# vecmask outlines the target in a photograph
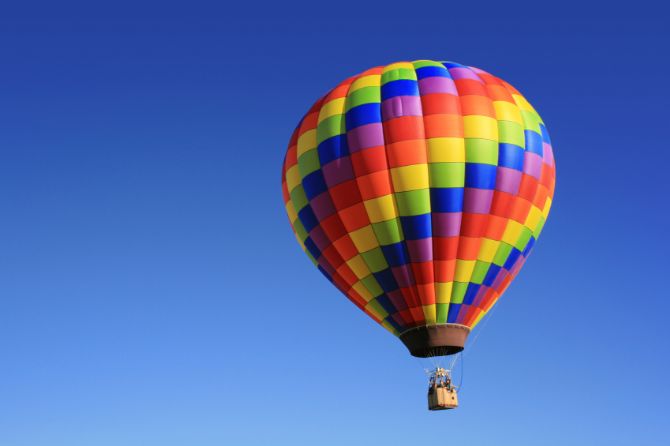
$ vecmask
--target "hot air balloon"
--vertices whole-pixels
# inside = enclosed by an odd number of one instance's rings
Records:
[[[414,357],[451,355],[463,350],[469,333],[500,298],[523,265],[536,242],[550,211],[555,183],[555,166],[550,139],[542,119],[520,92],[506,82],[482,70],[452,62],[420,60],[375,67],[343,81],[315,103],[303,117],[290,139],[282,170],[282,190],[287,214],[299,243],[317,269],[367,315],[400,339]],[[437,369],[431,379],[432,388],[445,381],[445,370]],[[433,397],[431,408],[446,408]]]

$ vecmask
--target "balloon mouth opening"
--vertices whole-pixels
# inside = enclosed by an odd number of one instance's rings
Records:
[[[428,357],[452,355],[463,350],[468,336],[470,332],[470,328],[466,326],[458,324],[437,324],[412,328],[400,334],[399,338],[408,349],[413,356],[424,358]]]

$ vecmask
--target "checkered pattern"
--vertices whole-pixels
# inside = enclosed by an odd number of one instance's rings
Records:
[[[373,68],[344,81],[311,107],[291,137],[282,172],[282,189],[287,212],[298,241],[317,268],[355,304],[396,336],[412,327],[441,323],[455,323],[474,327],[501,296],[524,263],[542,229],[551,206],[555,181],[555,167],[549,135],[539,115],[520,93],[509,84],[481,70],[449,62],[422,60]]]

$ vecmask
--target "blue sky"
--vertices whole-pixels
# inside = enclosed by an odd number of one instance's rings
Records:
[[[642,2],[605,10],[587,3],[467,4],[463,2],[278,4],[132,3],[93,7],[88,4],[31,4],[5,9],[0,20],[0,364],[0,443],[4,446],[340,445],[345,444],[593,445],[667,444],[669,303],[666,283],[669,174],[667,49],[670,37],[662,12]],[[296,244],[284,213],[280,188],[280,166],[290,133],[302,114],[318,96],[344,78],[374,65],[421,58],[444,59],[484,68],[517,86],[539,111],[551,132],[557,163],[557,193],[550,218],[534,252],[466,357],[460,409],[434,414],[425,410],[425,378],[421,365],[391,335],[358,312],[312,266]]]

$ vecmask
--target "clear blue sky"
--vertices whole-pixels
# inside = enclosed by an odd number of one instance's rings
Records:
[[[211,4],[136,1],[103,6],[25,3],[0,15],[0,446],[142,446],[454,444],[481,445],[668,445],[669,294],[667,289],[670,155],[668,128],[670,34],[662,12],[639,1],[602,9],[583,1],[574,4],[457,2],[311,3],[296,7],[280,1],[274,7],[245,1],[229,9]],[[279,170],[289,135],[302,114],[318,96],[342,79],[374,65],[421,58],[444,59],[484,68],[517,86],[541,113],[552,135],[558,170],[557,192],[550,219],[532,255],[466,359],[461,409],[431,414],[425,408],[425,375],[399,342],[359,312],[314,269],[296,244],[282,207]]]

